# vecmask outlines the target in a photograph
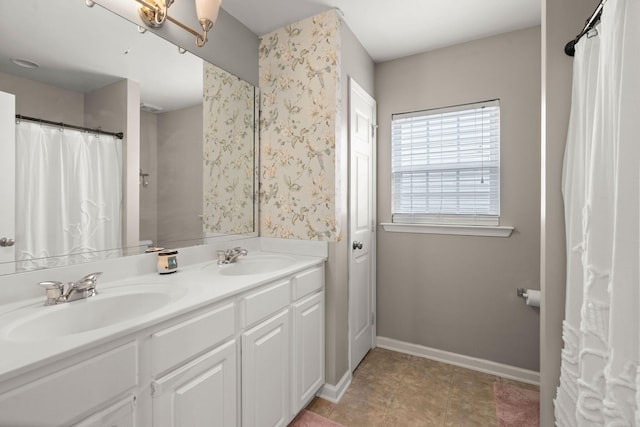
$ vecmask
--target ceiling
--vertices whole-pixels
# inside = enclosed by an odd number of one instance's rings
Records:
[[[140,82],[143,103],[168,111],[192,105],[201,98],[202,61],[189,53],[180,56],[176,47],[149,33],[140,34],[134,25],[99,7],[87,8],[82,0],[21,0],[17,1],[0,1],[0,72],[23,75],[28,78],[83,93],[117,81],[123,77]],[[262,35],[280,27],[333,8],[339,8],[345,21],[375,61],[380,62],[500,33],[540,24],[540,0],[396,0],[392,2],[377,0],[224,0],[222,7],[256,34]],[[25,58],[39,63],[39,70],[25,70],[10,62],[10,58]],[[102,28],[110,28],[109,37],[103,37]]]
[[[263,35],[283,26],[336,7],[342,12],[344,20],[375,62],[381,62],[510,31],[541,25],[541,0],[396,0],[392,1],[374,0],[223,0],[222,8],[241,22],[257,35]]]
[[[192,106],[202,100],[203,60],[188,52],[181,55],[176,47],[150,32],[140,33],[135,25],[99,6],[88,8],[82,0],[21,0],[17,1],[0,1],[0,72],[12,74],[81,93],[85,93],[126,78],[140,83],[142,102],[151,109],[158,107],[164,112]],[[22,68],[11,62],[11,58],[27,59],[40,65],[36,70]],[[109,28],[108,38],[100,29]]]

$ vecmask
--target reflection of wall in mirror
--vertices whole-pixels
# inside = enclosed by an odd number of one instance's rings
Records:
[[[204,231],[207,235],[249,233],[254,232],[254,107],[255,95],[253,86],[211,64],[204,63],[203,105],[204,109],[204,151],[203,156],[204,202],[203,211]]]
[[[140,240],[150,240],[155,245],[158,240],[158,145],[157,141],[158,137],[158,115],[149,112],[141,111],[140,117],[141,121],[140,128],[140,169],[145,173],[149,174],[147,178],[147,186],[140,188]]]
[[[161,247],[182,247],[202,244],[202,224],[200,216],[202,212],[202,105],[198,105],[160,114],[158,118],[158,225],[158,242]]]
[[[202,224],[200,216],[202,212],[202,159],[202,105],[197,105],[185,108],[156,114],[141,112],[141,155],[140,166],[148,175],[146,187],[140,187],[140,238],[161,247],[182,247],[202,244]]]
[[[84,94],[46,84],[15,75],[0,72],[0,90],[11,93],[16,94],[16,114],[30,116],[58,122],[62,122],[79,126],[84,126]]]
[[[85,107],[84,122],[87,127],[119,131],[123,131],[125,136],[123,147],[122,168],[123,187],[122,220],[122,242],[118,247],[131,247],[135,249],[130,253],[136,253],[139,240],[139,189],[137,185],[137,175],[139,160],[140,123],[139,119],[140,87],[138,83],[128,79],[121,80],[85,94]]]

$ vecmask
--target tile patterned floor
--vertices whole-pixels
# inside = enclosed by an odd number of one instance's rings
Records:
[[[313,399],[307,409],[349,427],[374,427],[453,426],[457,427],[472,426],[497,426],[492,382],[499,381],[512,383],[525,388],[539,389],[534,386],[505,379],[495,376],[397,352],[376,348],[368,354],[354,373],[351,385],[339,403],[335,404],[320,398]]]

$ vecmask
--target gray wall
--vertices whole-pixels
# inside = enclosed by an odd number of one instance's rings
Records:
[[[150,30],[215,65],[243,79],[256,86],[258,85],[258,37],[245,26],[223,10],[221,10],[217,21],[208,36],[209,42],[202,48],[195,47],[195,37],[184,30],[169,22],[159,29]],[[130,0],[96,0],[96,3],[139,25],[144,26],[137,13],[137,4]],[[195,11],[195,1],[177,1],[170,8],[170,15],[195,29],[200,29]]]
[[[170,247],[189,246],[202,243],[202,222],[199,216],[202,212],[202,131],[203,111],[201,105],[159,114],[141,112],[141,131],[140,166],[149,174],[147,187],[140,186],[140,240],[153,240],[155,246]]]
[[[539,370],[539,310],[527,306],[516,295],[516,287],[539,288],[540,136],[540,27],[533,27],[376,65],[376,94],[378,98],[378,212],[379,222],[391,222],[390,120],[393,113],[440,107],[498,98],[501,106],[501,224],[514,226],[515,230],[510,238],[394,233],[379,230],[377,289],[378,335],[420,345],[532,370]]]
[[[0,90],[6,92],[14,94],[16,98],[16,114],[18,114],[81,126],[84,126],[84,94],[59,88],[29,79],[5,73],[0,73]]]
[[[158,242],[161,247],[184,247],[202,243],[203,224],[200,216],[203,211],[203,110],[202,105],[195,106],[158,115],[158,185]]]
[[[542,198],[544,202],[541,221],[541,285],[543,298],[541,313],[541,354],[540,358],[541,374],[540,402],[541,406],[541,427],[554,426],[553,401],[559,381],[562,340],[562,322],[564,318],[566,260],[565,249],[564,213],[561,192],[561,174],[570,108],[573,59],[565,55],[563,51],[565,44],[581,30],[586,20],[598,4],[598,0],[567,0],[562,2],[552,1],[543,2],[543,24],[542,63],[543,77],[542,88],[544,111],[542,132],[543,154],[542,173],[543,177]]]
[[[348,282],[349,238],[345,229],[342,241],[329,243],[329,256],[326,271],[326,382],[335,385],[349,369],[348,312]],[[349,77],[354,78],[370,95],[374,96],[374,63],[364,48],[343,20],[341,27],[340,40],[341,50],[340,54],[341,62],[341,84],[340,89],[341,105],[339,129],[339,139],[341,143],[336,145],[340,151],[336,156],[339,163],[337,167],[340,181],[345,188],[341,193],[342,198],[338,203],[344,207],[348,207],[348,163],[349,153],[348,146],[349,88],[348,83]],[[342,208],[339,223],[348,224],[347,210]]]
[[[91,92],[85,93],[85,112],[84,125],[88,127],[99,127],[107,131],[116,132],[124,132],[127,125],[126,109],[128,93],[128,89],[127,80],[121,80],[117,82]]]
[[[122,147],[123,183],[123,206],[122,215],[123,247],[136,248],[139,242],[139,179],[140,131],[139,107],[140,103],[140,89],[139,84],[130,80],[123,80],[85,94],[85,126],[95,128],[100,127],[105,130],[125,133]],[[132,249],[132,253],[137,253],[137,249]]]
[[[140,186],[140,240],[150,240],[155,244],[157,243],[158,227],[158,115],[146,112],[141,112],[140,119],[141,134],[140,141],[140,166],[149,176],[147,177],[148,183],[147,187]]]

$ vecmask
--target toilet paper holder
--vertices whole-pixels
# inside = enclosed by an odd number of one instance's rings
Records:
[[[517,288],[517,296],[525,299],[525,305],[533,307],[540,307],[541,301],[540,294],[539,290],[528,289],[522,288]]]

